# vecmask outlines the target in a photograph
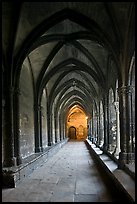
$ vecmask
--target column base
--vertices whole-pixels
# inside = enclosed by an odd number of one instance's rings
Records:
[[[123,168],[125,165],[126,164],[130,164],[135,163],[135,154],[133,153],[124,153],[120,152],[119,155],[119,166],[118,164],[119,168]]]
[[[12,157],[12,158],[5,159],[3,162],[3,167],[9,167],[16,166],[16,157]]]
[[[16,159],[16,165],[18,165],[22,164],[22,158],[19,156],[17,156]]]
[[[123,169],[125,165],[127,162],[127,153],[123,152],[121,152],[120,151],[119,156],[118,168]]]
[[[127,153],[127,163],[130,164],[135,163],[135,153]]]
[[[50,142],[49,141],[48,146],[52,146],[52,143]]]
[[[36,147],[35,149],[35,153],[37,153],[41,152],[41,148],[40,147]]]
[[[119,157],[120,150],[118,150],[120,149],[116,147],[113,153],[115,155],[113,156]]]
[[[42,153],[44,149],[43,148],[43,147],[40,147],[41,151]]]
[[[112,144],[109,144],[108,147],[107,151],[108,149],[108,152],[112,152],[113,150]]]
[[[107,144],[103,144],[103,151],[106,152],[108,148]]]
[[[5,171],[3,172],[2,173],[2,186],[5,187],[11,188],[15,188],[15,176],[13,172],[11,171],[6,171],[8,172]]]

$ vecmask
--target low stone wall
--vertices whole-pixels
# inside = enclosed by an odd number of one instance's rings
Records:
[[[16,167],[11,167],[3,168],[2,173],[2,185],[3,187],[14,188],[21,182],[22,182],[24,178],[31,174],[34,170],[41,166],[43,163],[47,162],[47,160],[55,154],[56,154],[59,149],[68,141],[68,138],[66,138],[66,139],[47,148],[44,152],[40,153],[36,153],[33,155],[27,158],[25,158],[22,164]]]
[[[102,154],[104,154],[103,152],[101,153],[102,152],[97,153],[95,150],[97,147],[95,149],[93,148],[91,143],[89,140],[85,140],[85,143],[90,153],[98,167],[98,168],[102,170],[100,171],[104,174],[103,175],[107,181],[108,183],[109,181],[109,186],[111,186],[113,191],[117,191],[119,194],[123,195],[123,198],[126,198],[127,202],[135,202],[135,182],[132,177],[130,178],[129,179],[130,175],[126,175],[126,171],[117,168],[118,165],[114,162],[110,160],[112,159],[108,157],[107,160],[110,161],[110,165],[105,163],[101,157]],[[130,181],[130,185],[125,181],[124,183],[123,178],[126,179],[127,176],[129,183]],[[122,178],[122,174],[126,176]],[[112,165],[112,169],[111,167]],[[121,176],[119,175],[121,174]],[[107,155],[106,156],[107,158]],[[119,173],[120,171],[120,174]]]

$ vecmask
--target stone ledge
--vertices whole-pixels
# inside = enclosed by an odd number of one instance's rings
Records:
[[[7,188],[15,188],[23,179],[29,175],[37,168],[44,163],[58,151],[68,140],[69,139],[64,139],[64,140],[49,147],[44,152],[40,153],[35,153],[35,154],[30,156],[30,157],[24,159],[22,164],[18,166],[10,167],[3,167],[2,172],[2,187]]]
[[[124,170],[118,169],[118,167],[117,163],[110,159],[110,157],[103,153],[103,151],[99,149],[99,148],[94,145],[96,144],[92,144],[90,140],[87,139],[85,142],[91,154],[91,156],[95,157],[95,161],[100,168],[102,169],[105,174],[110,180],[110,181],[113,185],[113,188],[118,189],[121,194],[127,198],[127,201],[131,202],[135,202],[135,180],[128,174]]]

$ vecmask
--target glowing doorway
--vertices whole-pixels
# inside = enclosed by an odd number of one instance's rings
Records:
[[[76,139],[76,128],[72,126],[69,128],[69,138],[72,139]]]
[[[70,139],[85,140],[87,137],[87,131],[88,133],[87,126],[87,122],[88,118],[83,109],[78,105],[74,105],[69,111],[67,119],[67,132],[68,136]]]

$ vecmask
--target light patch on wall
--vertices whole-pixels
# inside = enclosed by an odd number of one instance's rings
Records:
[[[43,91],[43,97],[46,97],[46,92],[44,88]]]
[[[78,105],[74,105],[69,111],[67,119],[67,133],[69,138],[74,139],[82,140],[87,138],[87,125],[88,115],[87,117],[83,109]],[[73,133],[73,137],[71,134],[72,127],[75,128],[76,132],[75,130],[75,137],[74,135],[74,131]]]

